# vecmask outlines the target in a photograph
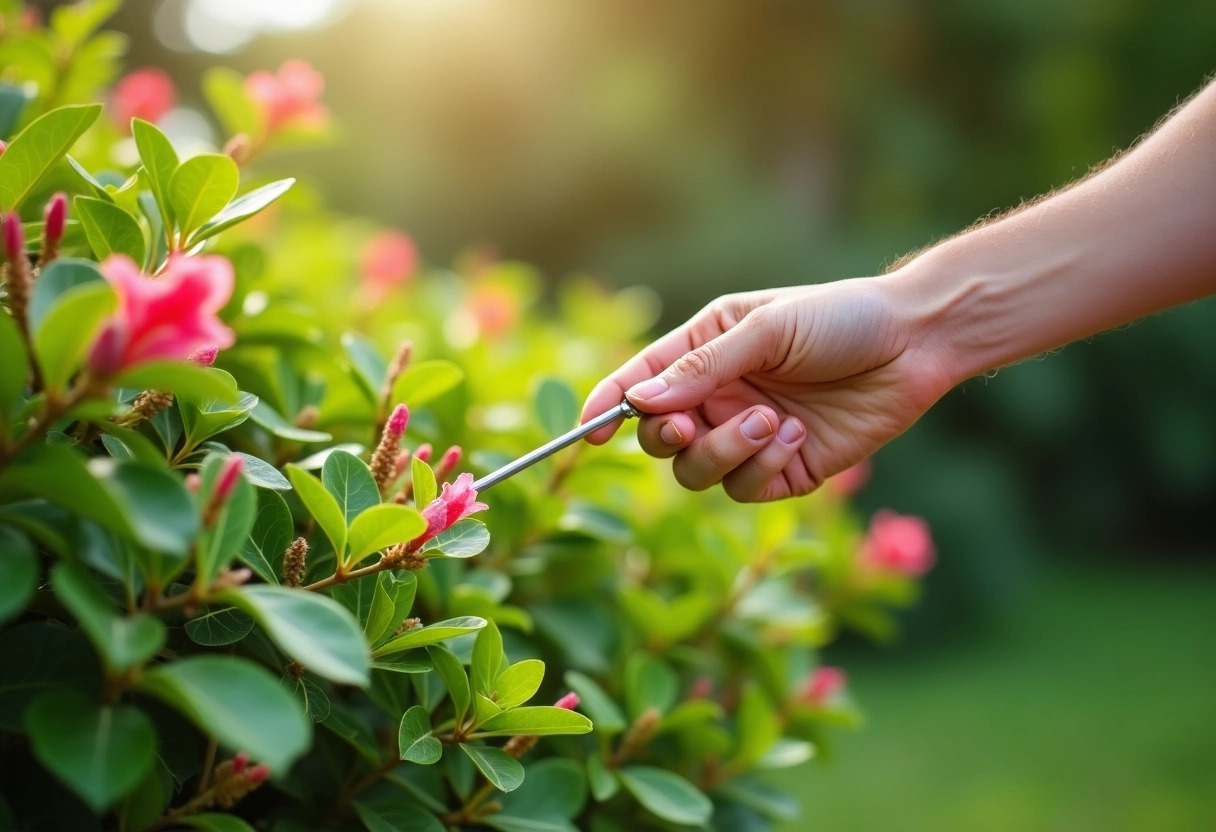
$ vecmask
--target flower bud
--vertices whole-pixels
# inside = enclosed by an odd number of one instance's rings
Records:
[[[810,704],[820,707],[827,705],[844,689],[847,683],[847,675],[842,669],[829,666],[822,666],[817,668],[811,673],[806,682],[803,693],[803,699]]]
[[[451,447],[444,453],[435,469],[436,480],[440,482],[445,481],[459,463],[462,455],[462,450],[460,446],[456,445]]]
[[[226,459],[218,477],[212,498],[217,502],[226,501],[234,491],[243,469],[244,464],[242,456],[234,454]]]
[[[239,752],[234,757],[232,763],[232,771],[237,774],[241,773],[248,765],[250,761],[249,755],[244,752]]]
[[[3,231],[5,252],[8,262],[15,264],[24,261],[25,255],[24,249],[25,245],[23,229],[19,215],[14,210],[5,215]]]
[[[415,457],[424,462],[429,462],[433,453],[433,447],[428,443],[424,443],[417,448],[414,453]]]
[[[407,406],[403,404],[398,404],[394,409],[386,425],[386,432],[392,434],[398,439],[404,435],[409,419],[409,411]]]
[[[188,356],[188,360],[202,367],[209,367],[213,365],[218,355],[219,349],[213,345],[198,348]]]
[[[399,445],[409,421],[408,406],[399,403],[393,410],[384,428],[377,446],[372,456],[369,466],[381,493],[385,494],[397,477],[397,466]]]
[[[188,491],[193,494],[197,494],[201,486],[201,479],[198,474],[192,472],[185,477],[185,486]]]
[[[252,145],[249,136],[244,133],[238,133],[230,138],[223,147],[223,153],[228,156],[238,165],[242,165],[247,162],[250,156]]]
[[[265,764],[258,764],[248,770],[248,778],[251,783],[258,784],[268,779],[271,773],[269,767]]]
[[[7,143],[1,140],[0,141],[0,157],[7,149]]]
[[[55,194],[47,204],[44,215],[44,239],[51,244],[58,244],[64,233],[67,209],[67,199],[65,194],[61,192]]]
[[[126,342],[126,335],[120,321],[114,320],[104,327],[92,345],[87,362],[90,371],[97,377],[106,378],[117,372],[123,365],[123,359]]]
[[[555,703],[555,707],[568,710],[574,710],[580,703],[580,698],[575,692],[571,691],[560,698]]]

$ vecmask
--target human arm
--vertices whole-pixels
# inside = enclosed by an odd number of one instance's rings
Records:
[[[689,488],[704,489],[720,481],[735,500],[766,500],[808,493],[833,474],[861,460],[906,429],[951,387],[971,376],[1216,291],[1216,84],[1210,84],[1135,148],[1074,186],[940,243],[886,275],[814,286],[731,295],[717,300],[683,326],[655,342],[598,385],[586,402],[584,419],[612,405],[625,393],[645,415],[639,426],[639,442],[652,455],[672,458],[677,481]],[[593,434],[594,443],[607,440],[611,428]]]

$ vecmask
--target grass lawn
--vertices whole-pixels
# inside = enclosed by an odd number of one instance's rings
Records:
[[[1211,564],[1131,570],[1050,571],[1037,582],[1015,617],[963,647],[945,646],[938,650],[892,650],[850,663],[851,684],[869,719],[863,732],[838,738],[835,760],[774,774],[774,780],[804,796],[804,817],[785,830],[917,830],[983,832],[1002,830],[1099,830],[1103,832],[1216,830],[1216,570]]]

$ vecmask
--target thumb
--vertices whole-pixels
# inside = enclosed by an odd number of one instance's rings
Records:
[[[769,315],[757,315],[755,310],[734,327],[682,356],[656,377],[638,383],[625,392],[627,397],[641,412],[665,413],[692,409],[700,405],[722,387],[748,373],[766,369],[776,352],[779,335],[768,323]]]

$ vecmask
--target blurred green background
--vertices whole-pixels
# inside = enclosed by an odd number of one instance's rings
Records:
[[[414,235],[428,263],[444,265],[475,244],[539,265],[555,281],[581,273],[621,285],[646,284],[661,294],[670,326],[722,292],[877,273],[898,256],[1074,178],[1141,135],[1216,69],[1216,5],[1209,0],[790,0],[562,2],[551,0],[132,0],[116,23],[133,36],[131,66],[166,65],[180,84],[175,130],[200,133],[198,75],[217,61],[247,71],[303,57],[324,72],[341,137],[328,151],[275,157],[269,166],[313,181],[336,209],[371,216]],[[855,695],[872,716],[868,731],[841,739],[830,763],[786,776],[804,784],[808,816],[791,829],[1216,829],[1216,573],[1210,517],[1216,491],[1216,305],[1207,301],[965,384],[879,457],[861,505],[922,514],[931,521],[943,556],[901,644],[884,649],[846,640],[827,657],[850,668]]]

